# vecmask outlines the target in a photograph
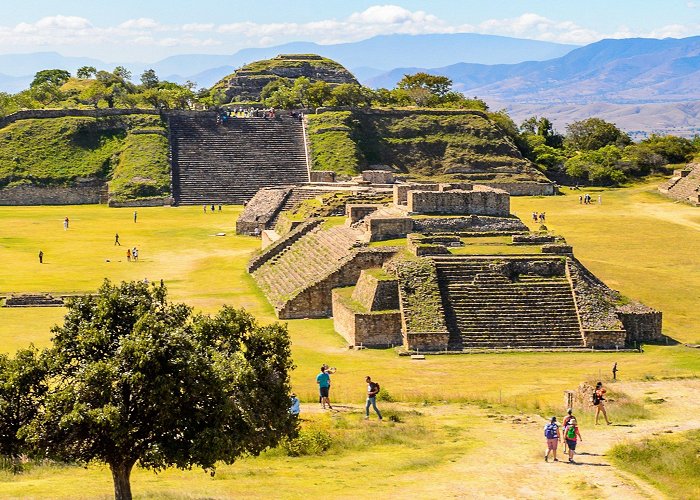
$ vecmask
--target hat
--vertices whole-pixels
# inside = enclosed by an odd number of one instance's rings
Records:
[[[296,397],[296,394],[295,393],[291,393],[291,397]]]
[[[568,408],[567,410],[567,414],[570,415],[573,413],[573,409],[572,408]]]

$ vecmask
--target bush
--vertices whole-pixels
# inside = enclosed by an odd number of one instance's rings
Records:
[[[329,449],[332,443],[332,439],[329,433],[323,430],[314,428],[306,428],[300,430],[299,435],[293,439],[287,439],[282,442],[282,446],[288,456],[295,456],[320,455]]]

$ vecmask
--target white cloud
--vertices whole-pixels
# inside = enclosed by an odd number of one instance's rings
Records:
[[[14,26],[0,26],[0,51],[19,46],[26,48],[50,46],[57,49],[62,46],[119,47],[133,46],[158,48],[163,47],[195,48],[220,46],[231,52],[245,46],[268,46],[295,40],[306,40],[324,44],[356,41],[378,35],[473,32],[525,38],[564,43],[585,44],[605,38],[619,38],[635,36],[666,37],[684,37],[700,32],[699,24],[677,24],[661,27],[651,32],[635,32],[625,25],[612,32],[602,32],[566,19],[553,19],[537,13],[527,12],[513,18],[490,19],[476,24],[463,24],[440,18],[424,10],[411,10],[397,5],[382,4],[372,6],[339,19],[320,19],[309,22],[258,23],[249,21],[222,24],[190,22],[179,25],[168,25],[151,18],[131,19],[112,26],[95,26],[86,18],[74,16],[49,16],[32,23],[20,23]],[[686,3],[689,8],[700,6],[700,0]]]

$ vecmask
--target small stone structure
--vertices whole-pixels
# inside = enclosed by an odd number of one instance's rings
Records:
[[[510,198],[507,192],[502,190],[491,188],[484,186],[476,185],[470,190],[445,190],[436,192],[428,191],[407,191],[407,208],[409,212],[423,214],[469,214],[507,217],[510,213]]]
[[[334,324],[335,329],[353,346],[361,345],[367,347],[384,347],[402,344],[401,323],[401,315],[399,309],[398,283],[396,278],[387,274],[380,269],[362,271],[355,287],[333,289],[332,294],[332,301]]]
[[[313,170],[309,172],[309,174],[311,183],[332,183],[336,182],[336,171],[327,171]]]
[[[392,172],[381,170],[363,170],[362,173],[362,180],[374,184],[390,184],[394,183],[394,176]]]
[[[659,192],[673,198],[696,206],[700,206],[700,163],[690,163],[683,169],[676,169],[671,179],[659,187]]]
[[[50,294],[32,294],[28,293],[26,294],[10,294],[5,300],[4,307],[61,307],[65,304],[61,297],[55,297]]]
[[[107,185],[100,180],[82,180],[71,186],[53,186],[41,187],[29,185],[21,185],[0,189],[0,205],[73,205],[107,203]]]

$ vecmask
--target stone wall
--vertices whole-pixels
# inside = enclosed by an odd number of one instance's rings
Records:
[[[287,302],[282,308],[277,311],[279,319],[319,318],[332,316],[332,290],[335,288],[351,286],[356,284],[363,269],[377,268],[382,266],[385,262],[395,255],[399,249],[392,247],[378,247],[374,248],[362,248],[339,263],[338,268],[332,273],[306,288]]]
[[[558,193],[558,189],[555,183],[544,183],[529,181],[524,181],[520,182],[501,182],[488,182],[488,186],[506,191],[512,196],[550,196]]]
[[[22,185],[0,189],[0,205],[66,205],[97,204],[105,201],[106,185],[98,180],[88,182],[80,182],[74,186],[39,187],[28,185]]]
[[[639,304],[629,304],[618,308],[617,312],[618,316],[627,332],[627,344],[646,342],[658,342],[664,340],[664,336],[662,332],[662,313]]]
[[[573,256],[573,247],[569,245],[563,244],[544,244],[541,248],[543,254],[551,254],[562,255]]]
[[[393,186],[393,203],[396,205],[407,205],[407,196],[408,192],[413,190],[428,191],[439,191],[439,184],[434,184],[405,183],[407,184],[398,184]]]
[[[401,322],[401,315],[398,309],[373,312],[359,309],[351,294],[354,296],[353,287],[336,289],[332,290],[332,307],[335,330],[345,338],[351,346],[360,345],[367,347],[382,347],[398,345],[402,345]]]
[[[613,349],[626,347],[626,332],[623,330],[583,330],[584,342],[584,346],[596,349]]]
[[[397,279],[381,270],[362,270],[352,294],[352,299],[362,306],[366,311],[399,310],[398,284]]]
[[[382,205],[376,204],[346,204],[346,214],[348,218],[347,223],[350,224],[354,224],[365,218],[367,216],[373,213],[382,207]]]
[[[236,234],[252,234],[257,227],[261,232],[274,217],[281,208],[287,198],[292,190],[292,187],[284,187],[280,188],[264,188],[258,191],[248,203],[236,221]]]
[[[368,226],[370,237],[370,241],[381,241],[404,237],[413,231],[413,220],[408,217],[377,217],[368,219],[369,224]]]
[[[313,170],[309,172],[310,182],[313,183],[332,183],[336,182],[336,172],[332,171],[315,171]]]
[[[118,201],[113,199],[109,199],[108,206],[113,208],[136,207],[146,207],[167,206],[171,206],[173,203],[173,197],[152,197],[150,198],[144,198],[129,200],[122,200]]]
[[[365,170],[361,173],[363,181],[369,182],[373,184],[390,184],[394,182],[394,176],[392,172],[381,170]]]
[[[445,332],[404,332],[404,344],[407,349],[414,351],[444,351],[448,349],[449,341],[449,333]]]
[[[512,240],[513,244],[524,244],[528,245],[537,244],[543,244],[554,243],[556,238],[552,235],[544,234],[532,233],[527,234],[523,234],[513,235]]]
[[[475,185],[473,190],[469,191],[456,190],[436,192],[424,191],[407,191],[407,206],[409,212],[420,214],[446,214],[463,215],[470,214],[507,217],[510,213],[510,197],[508,193],[502,190],[491,189]]]
[[[505,233],[524,232],[529,230],[519,218],[490,217],[471,215],[473,216],[455,217],[445,217],[413,218],[413,231],[426,234],[438,233],[475,232],[494,232]]]

